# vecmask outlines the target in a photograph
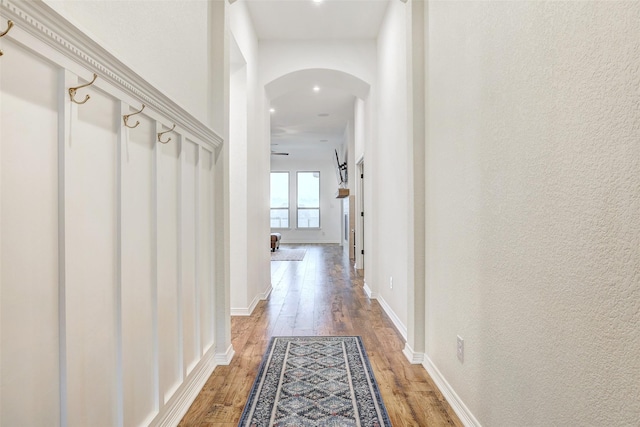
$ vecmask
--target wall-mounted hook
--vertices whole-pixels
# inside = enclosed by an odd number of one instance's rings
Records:
[[[135,125],[131,126],[128,124],[128,120],[131,116],[139,114],[146,108],[145,104],[142,104],[142,108],[138,111],[127,115],[123,115],[123,117],[124,125],[129,128],[133,128],[137,127],[140,123],[139,121],[136,121]]]
[[[174,130],[176,126],[175,123],[172,128],[166,131],[158,133],[157,135],[158,139],[158,142],[165,144],[171,141],[171,138],[168,138],[168,140],[164,141],[161,139],[161,136],[165,134]]]
[[[90,95],[86,95],[84,100],[82,101],[77,101],[75,98],[76,91],[81,88],[87,87],[93,84],[96,80],[98,76],[94,72],[93,76],[93,80],[90,82],[86,84],[73,88],[69,88],[68,92],[69,92],[70,97],[71,101],[77,104],[83,104],[87,102],[90,98]]]
[[[7,22],[8,27],[7,28],[4,32],[0,33],[0,37],[4,37],[12,28],[14,25],[13,21],[9,20]]]
[[[3,37],[11,30],[14,25],[13,21],[9,20],[7,22],[7,28],[4,32],[0,33],[0,38]],[[3,52],[1,49],[0,51],[0,56],[4,55],[3,54]]]

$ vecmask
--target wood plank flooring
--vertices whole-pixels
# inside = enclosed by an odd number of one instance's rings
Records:
[[[230,365],[217,367],[181,422],[181,427],[229,427],[237,425],[269,339],[273,336],[324,335],[358,335],[362,337],[393,426],[458,426],[462,424],[421,365],[410,365],[402,352],[404,341],[377,301],[368,299],[364,292],[362,279],[357,276],[339,245],[283,245],[282,249],[303,248],[307,251],[303,261],[271,261],[273,290],[269,299],[261,302],[250,317],[232,317],[232,341],[236,354]]]

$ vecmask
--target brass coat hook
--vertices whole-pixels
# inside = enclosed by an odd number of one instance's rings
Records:
[[[168,140],[164,141],[161,139],[161,136],[165,134],[174,130],[176,126],[175,123],[172,128],[166,131],[158,133],[157,135],[158,139],[159,142],[165,144],[171,141],[171,138],[168,138]]]
[[[7,28],[4,32],[0,33],[0,37],[4,37],[12,28],[14,25],[13,21],[9,20],[7,22],[8,27]]]
[[[94,72],[93,76],[93,80],[90,82],[86,84],[76,87],[69,88],[68,92],[69,92],[70,97],[71,101],[77,104],[83,104],[87,102],[90,98],[90,95],[86,95],[84,100],[82,101],[77,101],[75,98],[76,91],[81,88],[87,87],[93,84],[96,80],[98,76]]]
[[[0,38],[5,36],[12,28],[14,25],[13,21],[9,20],[7,22],[8,27],[7,28],[4,32],[0,33]],[[4,55],[3,54],[3,52],[1,49],[0,51],[0,56]]]
[[[145,104],[142,104],[142,108],[138,111],[127,115],[123,115],[123,117],[124,125],[129,128],[133,128],[137,127],[140,123],[139,121],[136,121],[135,125],[131,126],[128,124],[128,120],[131,116],[139,114],[146,108]]]

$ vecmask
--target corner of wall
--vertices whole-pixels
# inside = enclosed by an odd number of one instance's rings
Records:
[[[235,351],[232,345],[229,345],[227,349],[223,352],[221,352],[215,353],[214,362],[215,360],[216,365],[223,365],[225,366],[230,364],[235,354]]]
[[[270,282],[266,290],[262,292],[257,294],[247,308],[231,308],[231,316],[251,316],[257,305],[261,300],[266,300],[268,299],[273,288],[271,284]]]
[[[420,352],[415,352],[408,342],[406,342],[403,351],[403,353],[407,359],[411,364],[415,364],[419,365],[424,363],[425,358],[425,354]]]

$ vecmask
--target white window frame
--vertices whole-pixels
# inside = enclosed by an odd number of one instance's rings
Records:
[[[288,217],[287,215],[288,223],[286,227],[270,227],[273,229],[291,229],[291,193],[290,195],[291,188],[290,171],[270,171],[270,180],[273,174],[286,174],[287,178],[287,207],[272,207],[270,199],[270,222],[271,220],[271,211],[287,211]]]
[[[321,219],[321,172],[316,170],[314,171],[296,171],[296,228],[304,230],[316,230],[320,229],[322,224]],[[300,174],[305,174],[307,173],[318,174],[318,207],[299,207],[300,184],[299,186],[300,178],[299,180]],[[318,210],[318,227],[301,227],[300,225],[299,216],[300,212],[306,210]]]

